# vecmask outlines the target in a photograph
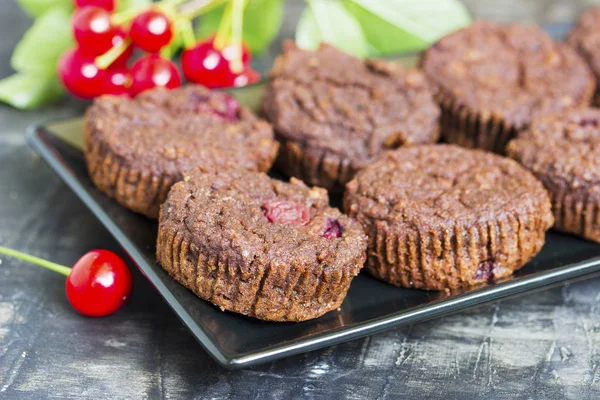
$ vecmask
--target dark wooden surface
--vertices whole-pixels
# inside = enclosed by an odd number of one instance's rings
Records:
[[[3,257],[0,267],[0,398],[88,398],[92,399],[151,398],[351,398],[467,399],[471,398],[574,399],[600,399],[600,279],[589,279],[424,323],[245,370],[232,372],[221,368],[204,352],[148,283],[137,271],[133,298],[121,312],[104,319],[90,319],[79,316],[70,307],[64,295],[64,280],[60,275]],[[120,251],[116,243],[80,202],[25,144],[23,132],[28,124],[80,114],[84,105],[72,100],[36,112],[20,112],[0,105],[0,243],[69,265],[83,253],[96,247]],[[584,2],[547,2],[532,1],[469,1],[477,12],[506,19],[514,12],[513,19],[546,21],[571,18]],[[0,77],[11,73],[8,60],[12,47],[30,23],[11,0],[0,1]]]

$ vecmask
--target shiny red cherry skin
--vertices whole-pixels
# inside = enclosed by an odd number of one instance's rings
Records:
[[[162,48],[170,43],[173,37],[173,25],[167,16],[163,12],[153,9],[141,13],[133,19],[129,33],[132,40],[140,49],[153,53],[159,52]]]
[[[120,65],[116,64],[106,69],[105,83],[103,90],[103,94],[118,95],[129,95],[129,87],[131,83],[131,79],[129,71],[125,65]]]
[[[184,75],[189,82],[200,84],[210,88],[219,88],[235,86],[235,79],[247,68],[251,58],[247,46],[242,45],[242,61],[241,65],[236,65],[235,60],[239,48],[229,45],[221,50],[215,48],[213,38],[200,41],[194,46],[185,50],[182,54],[181,62]]]
[[[74,5],[79,8],[81,7],[90,6],[94,6],[102,8],[110,12],[114,11],[116,7],[116,1],[114,0],[74,0]]]
[[[107,250],[93,250],[82,256],[74,265],[66,280],[66,292],[69,302],[77,311],[86,316],[99,317],[110,315],[122,307],[131,294],[133,283],[132,275],[125,262],[116,254]]]
[[[240,50],[242,51],[241,58],[242,63],[244,67],[249,66],[251,61],[251,55],[250,51],[248,47],[244,42],[241,47],[230,44],[224,47],[221,51],[223,58],[230,62],[236,59]]]
[[[116,28],[111,24],[109,12],[102,8],[93,6],[86,6],[75,11],[71,20],[74,37],[79,46],[81,53],[90,56],[96,56],[102,54],[112,47],[112,42],[114,37],[117,32]]]
[[[261,77],[259,73],[251,68],[247,67],[242,73],[234,77],[234,86],[239,87],[244,86],[255,83],[259,81]]]
[[[90,99],[98,96],[103,93],[104,81],[106,75],[105,71],[99,69],[94,62],[94,58],[83,55],[78,49],[72,49],[66,51],[61,57],[58,62],[58,74],[60,79],[65,87],[71,94],[84,99]]]
[[[165,87],[169,89],[177,88],[181,86],[181,78],[178,70],[173,62],[157,54],[147,54],[136,61],[130,70],[131,80],[130,95],[133,97],[142,92],[157,87]]]

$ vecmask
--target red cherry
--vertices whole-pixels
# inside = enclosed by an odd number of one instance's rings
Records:
[[[96,56],[102,54],[112,47],[113,43],[113,39],[117,31],[112,25],[110,19],[110,13],[103,8],[92,6],[86,6],[75,11],[72,18],[73,34],[83,54],[91,56]]]
[[[226,47],[221,51],[214,47],[214,39],[210,38],[203,41],[199,41],[195,46],[184,51],[181,58],[183,73],[187,80],[191,82],[201,84],[210,88],[215,88],[230,87],[236,85],[235,80],[246,67],[250,60],[250,53],[246,45],[242,45],[242,63],[240,72],[233,71],[235,65],[231,61],[235,60],[236,48],[230,45]]]
[[[119,309],[130,296],[132,288],[132,275],[125,262],[115,253],[105,250],[94,250],[85,254],[76,262],[66,280],[66,292],[68,300],[77,311],[87,316],[97,317],[110,315]]]
[[[83,255],[71,268],[21,252],[8,248],[0,246],[0,254],[6,255],[29,262],[64,275],[67,277],[65,285],[67,298],[72,306],[82,314],[95,317],[108,315],[118,310],[130,296],[133,284],[132,275],[125,263],[118,255],[106,250],[93,250]]]
[[[130,91],[130,95],[134,96],[146,90],[160,86],[172,89],[181,86],[181,80],[178,69],[173,62],[157,54],[147,54],[136,61],[132,67],[130,72],[132,80]]]
[[[104,86],[102,90],[103,94],[118,95],[128,95],[131,81],[128,69],[125,65],[119,65],[115,64],[106,70],[106,74],[104,82]]]
[[[90,99],[102,94],[106,75],[105,71],[99,69],[94,63],[94,58],[85,56],[77,49],[72,49],[65,52],[58,61],[58,74],[63,84],[69,92],[76,96],[86,99]]]
[[[150,10],[140,14],[133,19],[130,30],[130,35],[135,44],[143,50],[150,52],[158,52],[165,46],[171,42],[173,35],[173,29],[170,21],[165,14],[157,10]]]
[[[260,74],[256,71],[248,67],[239,75],[234,78],[234,86],[239,87],[244,86],[258,82],[260,79]]]
[[[215,50],[211,41],[200,41],[195,46],[183,51],[181,59],[182,70],[184,75],[189,82],[196,83],[212,88],[217,87],[217,83],[222,80],[221,76],[224,75],[224,70],[226,67],[225,61],[221,54]]]
[[[221,49],[221,53],[226,60],[230,62],[236,59],[240,51],[240,47],[230,44]],[[241,58],[243,66],[249,66],[251,59],[251,55],[250,51],[248,47],[245,43],[242,43],[241,50],[242,51]]]
[[[112,13],[115,9],[115,0],[74,0],[74,5],[79,8],[81,7],[90,6],[94,6],[102,8]]]

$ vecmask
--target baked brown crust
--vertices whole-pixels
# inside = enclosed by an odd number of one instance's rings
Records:
[[[581,236],[600,243],[600,109],[589,108],[570,111],[534,119],[529,129],[521,134],[506,147],[508,155],[519,162],[533,173],[544,185],[550,194],[555,218],[554,228],[569,233]]]
[[[104,96],[96,100],[86,113],[84,154],[89,174],[95,185],[104,193],[125,207],[154,219],[158,218],[159,208],[171,186],[182,178],[184,172],[199,166],[214,168],[236,167],[267,172],[276,157],[278,144],[275,140],[271,126],[266,122],[259,119],[224,93],[212,92],[202,86],[190,86],[169,91],[161,87],[144,93],[132,100],[124,97]]]
[[[157,245],[157,260],[172,277],[199,296],[223,309],[265,320],[278,321],[301,321],[318,317],[341,306],[352,279],[363,267],[366,256],[367,238],[359,224],[329,205],[328,193],[322,188],[310,188],[294,178],[288,183],[272,179],[264,174],[238,170],[211,172],[196,170],[182,181],[174,185],[161,209]],[[270,221],[269,206],[282,203],[294,205],[305,211],[303,225]],[[325,234],[332,227],[339,230],[340,237]]]
[[[484,149],[503,154],[507,143],[520,131],[526,128],[533,117],[589,105],[594,91],[594,79],[583,59],[570,47],[556,42],[538,27],[521,25],[502,25],[488,21],[479,21],[466,28],[444,37],[425,52],[421,61],[422,68],[437,90],[436,98],[442,109],[441,126],[444,140],[467,147]]]
[[[388,152],[377,161],[362,170],[347,185],[344,201],[345,211],[361,223],[370,239],[366,269],[376,277],[397,286],[430,290],[455,289],[505,277],[521,267],[543,247],[546,230],[553,224],[550,200],[541,183],[530,173],[514,161],[479,150],[471,150],[452,145],[425,145],[405,148]]]
[[[276,60],[263,100],[263,110],[268,119],[272,122],[277,136],[282,142],[282,151],[276,165],[289,176],[295,176],[312,185],[318,185],[334,191],[343,191],[344,184],[361,168],[385,150],[413,144],[434,143],[439,139],[439,111],[424,75],[416,70],[406,70],[397,64],[376,60],[363,61],[323,44],[316,52],[301,50],[292,43],[284,45],[284,54]]]
[[[600,47],[600,7],[592,7],[583,12],[567,36],[567,43],[573,47],[582,57],[587,63],[594,75],[596,80],[596,90],[594,104],[599,106],[600,98],[598,88],[598,82],[600,82],[600,57],[598,51]]]

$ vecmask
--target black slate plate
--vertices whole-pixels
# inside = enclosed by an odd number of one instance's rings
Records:
[[[513,277],[495,284],[449,294],[396,288],[378,281],[363,273],[356,277],[340,310],[331,312],[316,320],[299,323],[280,323],[264,322],[223,311],[199,298],[170,278],[154,260],[156,224],[119,206],[96,190],[88,178],[80,148],[77,142],[81,135],[81,119],[31,129],[28,133],[30,144],[92,211],[120,243],[132,259],[209,353],[220,363],[231,368],[247,366],[365,336],[387,329],[436,317],[511,295],[550,285],[565,280],[600,271],[600,245],[563,234],[548,232],[546,244],[540,254]]]
[[[140,269],[208,352],[221,364],[230,368],[240,368],[370,335],[390,328],[422,321],[508,296],[555,284],[562,281],[600,272],[600,245],[556,232],[548,232],[545,245],[540,254],[512,277],[494,284],[446,294],[396,288],[376,280],[364,273],[356,277],[340,310],[331,312],[315,320],[299,323],[280,323],[264,322],[223,311],[199,298],[170,278],[155,261],[156,224],[119,206],[96,190],[87,175],[81,150],[82,119],[75,119],[32,128],[28,132],[28,140],[32,146],[89,208],[120,243]],[[255,105],[262,89],[260,84],[235,92],[241,101],[250,106]],[[403,60],[410,63],[415,58]]]

